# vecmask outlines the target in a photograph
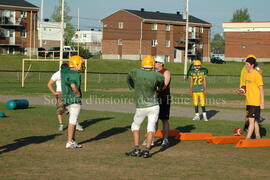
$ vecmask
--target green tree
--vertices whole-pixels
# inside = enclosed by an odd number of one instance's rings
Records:
[[[211,42],[211,52],[218,53],[223,53],[224,51],[225,44],[224,37],[221,35],[217,33],[216,33],[212,39]]]
[[[72,41],[71,41],[73,36],[75,32],[74,33],[74,28],[71,23],[72,17],[69,15],[71,10],[70,9],[70,8],[66,1],[65,0],[64,17],[64,21],[66,24],[64,35],[65,45],[69,45]],[[55,22],[61,22],[61,16],[62,4],[62,0],[59,0],[59,4],[58,5],[54,7],[54,10],[51,17]]]
[[[233,14],[233,19],[232,17],[231,22],[251,22],[250,16],[247,8],[243,8],[245,9],[237,9]]]

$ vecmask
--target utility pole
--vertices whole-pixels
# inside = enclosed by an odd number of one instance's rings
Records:
[[[61,35],[60,40],[60,55],[59,68],[59,70],[63,62],[62,59],[63,61],[63,45],[64,47],[63,43],[64,37],[63,39],[64,33],[64,0],[62,0],[62,4],[61,19],[61,30],[60,37]]]
[[[187,77],[187,69],[188,53],[188,43],[189,27],[189,0],[184,0],[186,1],[186,5],[184,14],[183,18],[186,18],[186,27],[185,42],[185,53],[184,68],[184,79],[188,78]]]
[[[42,47],[42,41],[43,27],[43,14],[44,4],[44,0],[41,0],[41,4],[40,19],[40,24],[39,25],[40,29],[39,33],[40,37],[40,45],[38,46]]]
[[[80,30],[80,10],[78,7],[78,19],[77,32],[78,37],[77,40],[77,49],[78,47],[77,52],[78,54],[76,55],[79,55],[79,51],[80,41],[80,32],[79,34]]]

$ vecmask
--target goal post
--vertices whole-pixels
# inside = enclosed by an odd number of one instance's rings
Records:
[[[24,88],[25,86],[25,78],[26,80],[25,71],[25,62],[29,61],[32,62],[54,62],[67,61],[68,63],[69,59],[22,59],[22,72],[21,87]],[[88,91],[87,90],[87,59],[84,59],[84,73],[83,71],[84,75],[84,92]]]

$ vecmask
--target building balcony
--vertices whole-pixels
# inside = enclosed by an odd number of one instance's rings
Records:
[[[0,16],[0,26],[23,26],[22,21],[22,19],[20,18],[16,18],[16,19],[3,16]]]
[[[0,37],[0,47],[15,47],[22,46],[22,40],[20,38],[16,38],[15,40],[9,37]]]

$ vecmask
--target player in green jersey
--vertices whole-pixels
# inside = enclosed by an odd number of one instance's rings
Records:
[[[201,68],[201,61],[199,60],[194,60],[193,63],[194,69],[191,69],[188,73],[189,78],[190,76],[190,91],[192,95],[194,105],[195,109],[195,115],[193,119],[194,120],[200,120],[199,110],[198,106],[200,101],[201,109],[202,107],[203,117],[204,121],[208,121],[205,105],[206,105],[205,92],[206,94],[206,86],[207,82],[206,81],[206,77],[208,74],[208,70],[205,68]]]

